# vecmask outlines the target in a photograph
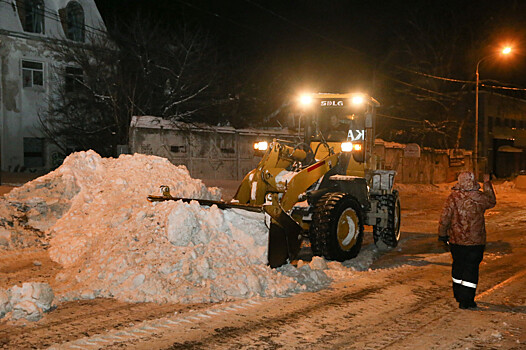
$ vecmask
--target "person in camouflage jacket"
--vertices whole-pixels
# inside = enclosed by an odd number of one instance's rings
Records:
[[[459,308],[468,309],[477,307],[474,299],[479,276],[479,265],[482,260],[486,242],[486,235],[484,215],[485,211],[495,206],[496,200],[494,191],[488,175],[484,175],[483,191],[480,191],[480,187],[472,172],[461,172],[458,177],[458,183],[452,188],[452,192],[447,199],[439,221],[439,235],[438,240],[442,242],[450,249],[453,260],[452,269],[453,289],[454,297],[459,303]]]

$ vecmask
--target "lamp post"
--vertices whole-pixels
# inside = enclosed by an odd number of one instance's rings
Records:
[[[480,63],[486,59],[497,54],[491,54],[482,58],[477,62],[476,69],[476,90],[475,95],[476,93],[475,100],[475,136],[474,147],[473,170],[476,180],[478,180],[478,160],[479,156],[478,147],[478,137],[479,103],[479,69]],[[511,47],[506,47],[499,53],[505,55],[511,53]]]

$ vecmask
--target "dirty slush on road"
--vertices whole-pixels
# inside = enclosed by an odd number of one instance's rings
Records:
[[[175,196],[217,200],[221,198],[220,188],[207,188],[201,181],[190,177],[186,168],[175,166],[165,159],[146,155],[121,155],[118,159],[102,158],[92,151],[71,154],[59,169],[13,190],[1,200],[2,222],[0,223],[0,346],[7,348],[75,346],[108,347],[112,345],[126,344],[139,347],[141,336],[152,342],[151,334],[162,333],[161,330],[219,318],[236,324],[240,312],[250,321],[250,310],[264,310],[267,302],[277,300],[277,306],[289,301],[282,311],[301,317],[306,312],[306,305],[317,299],[323,309],[323,292],[359,285],[376,290],[395,288],[386,282],[393,278],[399,286],[409,268],[407,275],[417,274],[418,265],[431,263],[447,265],[449,256],[437,250],[434,244],[438,213],[450,185],[428,188],[428,197],[434,197],[422,202],[422,189],[419,186],[398,185],[403,195],[403,230],[407,236],[396,249],[384,254],[378,251],[369,237],[364,241],[364,247],[358,257],[342,263],[326,261],[316,256],[311,262],[300,261],[296,267],[289,264],[273,270],[266,265],[267,230],[262,214],[236,210],[219,210],[217,207],[201,207],[197,202],[146,202],[147,195],[158,191],[159,184],[168,185]],[[489,213],[489,238],[492,231],[505,231],[526,220],[520,201],[526,197],[508,183],[497,187],[497,195],[509,205],[504,209],[517,208],[523,217],[514,215],[514,221],[504,221],[512,215],[495,215],[499,207]],[[508,253],[497,242],[488,244],[487,261],[497,260]],[[353,302],[374,294],[381,302],[386,296],[377,292],[354,291]],[[443,283],[445,296],[449,286],[442,277],[432,281],[437,284]],[[292,317],[287,321],[275,315],[276,324],[295,323]],[[391,308],[376,301],[379,314]],[[237,332],[233,332],[222,346],[228,348]],[[213,329],[207,334],[213,344],[217,339]],[[158,347],[167,347],[177,341],[158,342]],[[271,322],[261,327],[263,340]],[[373,305],[374,300],[365,301],[358,309]],[[402,258],[398,252],[408,249]],[[99,335],[100,341],[88,341]],[[384,275],[378,284],[379,273]],[[271,341],[258,344],[264,347]]]

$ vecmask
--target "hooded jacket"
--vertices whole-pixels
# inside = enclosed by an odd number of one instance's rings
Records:
[[[464,245],[482,245],[486,244],[486,235],[484,214],[485,210],[489,209],[495,206],[496,202],[496,197],[491,182],[485,182],[483,185],[483,191],[479,191],[480,185],[474,179],[473,173],[469,172],[464,172],[459,175],[458,182],[452,189],[452,192],[447,199],[440,218],[439,227],[439,236],[449,236],[449,242],[453,244]]]

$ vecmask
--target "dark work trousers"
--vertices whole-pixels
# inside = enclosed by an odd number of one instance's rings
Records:
[[[476,289],[479,277],[479,266],[482,260],[485,247],[485,245],[475,245],[471,246],[465,245],[450,244],[450,248],[453,260],[452,268],[453,290],[455,299],[460,303],[468,305],[473,303],[474,301]]]

